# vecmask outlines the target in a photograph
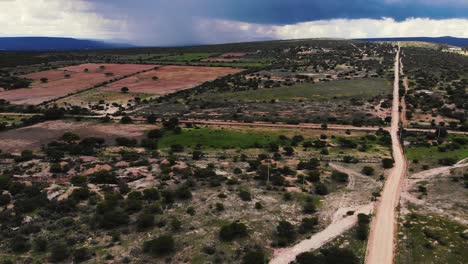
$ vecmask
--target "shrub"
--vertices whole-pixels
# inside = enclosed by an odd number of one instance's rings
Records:
[[[51,262],[61,262],[67,259],[70,255],[70,251],[67,245],[63,242],[59,241],[60,242],[55,242],[51,244],[50,249],[51,255],[50,253],[50,258]]]
[[[160,197],[159,191],[155,188],[151,188],[149,189],[145,189],[143,192],[143,198],[147,200],[158,200]]]
[[[48,242],[44,237],[36,237],[33,241],[33,247],[35,251],[40,252],[45,252],[47,250]]]
[[[311,214],[316,212],[316,208],[315,204],[311,201],[306,202],[303,206],[303,212],[306,214]]]
[[[150,130],[147,135],[147,138],[154,139],[158,139],[163,137],[164,133],[162,130],[158,129],[152,129],[154,130]]]
[[[224,211],[224,209],[225,209],[223,204],[221,203],[216,203],[215,206],[216,210],[219,211]]]
[[[10,247],[12,251],[16,253],[20,253],[28,251],[30,248],[29,240],[25,237],[21,236],[14,236],[10,242]]]
[[[101,170],[96,172],[95,172],[89,176],[89,178],[90,182],[100,184],[116,184],[117,182],[117,178],[115,174],[115,173],[107,171],[108,170]]]
[[[173,152],[182,152],[184,151],[184,147],[180,144],[174,144],[170,146],[170,150]]]
[[[4,206],[9,204],[11,200],[11,198],[9,194],[1,194],[0,197],[0,206]]]
[[[362,173],[366,175],[370,176],[374,174],[375,170],[373,167],[369,166],[364,166],[362,170]]]
[[[77,263],[85,261],[91,258],[92,254],[88,248],[86,247],[80,247],[82,248],[78,248],[73,251],[73,258],[74,262],[78,262]]]
[[[172,236],[170,235],[163,235],[157,238],[144,242],[143,247],[143,252],[151,254],[157,256],[163,256],[173,252],[175,249],[175,242]]]
[[[154,217],[152,214],[145,212],[144,212],[140,214],[137,219],[137,227],[139,230],[143,230],[154,226]]]
[[[348,182],[349,175],[345,173],[337,171],[333,171],[332,174],[331,178],[336,181],[338,182],[342,182],[343,183]]]
[[[220,230],[219,236],[221,240],[226,241],[231,241],[235,239],[245,237],[248,235],[247,228],[244,223],[233,222],[233,223],[226,225],[222,226]]]
[[[239,191],[239,197],[240,197],[242,201],[250,201],[252,200],[251,193],[248,191],[243,189]]]
[[[242,260],[242,264],[263,264],[267,263],[267,259],[263,251],[264,250],[258,249],[254,250],[250,250],[243,256]]]
[[[300,226],[300,230],[304,232],[305,231],[310,231],[314,229],[318,224],[318,218],[316,217],[312,217],[310,218],[303,218]]]
[[[73,185],[79,186],[83,186],[86,185],[88,179],[87,176],[83,175],[76,175],[78,176],[73,176],[70,181]]]
[[[115,139],[116,143],[118,146],[131,147],[135,147],[137,145],[137,141],[134,139],[130,139],[123,137],[119,137]]]
[[[130,124],[134,121],[130,118],[132,117],[126,116],[125,116],[121,118],[120,123],[123,124]]]
[[[388,169],[393,167],[394,161],[394,160],[389,158],[385,158],[383,159],[382,160],[382,164],[383,168]]]
[[[329,193],[328,189],[326,185],[320,182],[317,182],[315,185],[315,194],[322,195],[327,195]]]
[[[183,184],[176,189],[175,194],[177,197],[178,198],[184,200],[190,199],[192,198],[192,194],[190,188],[185,184]]]
[[[193,151],[192,155],[192,159],[194,160],[198,160],[203,157],[203,152],[199,150],[194,150],[196,151]]]
[[[296,233],[295,228],[292,224],[284,220],[279,222],[277,227],[276,230],[277,230],[278,242],[279,246],[284,246],[294,241],[296,237]]]
[[[61,139],[66,142],[69,143],[69,144],[77,141],[80,140],[80,136],[78,134],[71,132],[66,132],[62,135]]]
[[[128,224],[129,220],[129,217],[127,213],[120,209],[112,209],[114,210],[110,210],[103,213],[102,216],[98,217],[98,222],[101,227],[109,229]]]

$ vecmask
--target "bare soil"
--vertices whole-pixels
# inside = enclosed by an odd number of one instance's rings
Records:
[[[136,75],[111,84],[101,89],[108,91],[120,91],[122,87],[128,87],[131,92],[163,95],[194,87],[204,82],[213,80],[219,77],[240,72],[241,69],[230,68],[226,67],[207,67],[185,66],[163,66],[155,70]],[[153,80],[153,77],[158,77],[158,80]]]
[[[122,76],[153,68],[158,65],[119,64],[90,64],[92,63],[33,73],[22,76],[34,80],[32,84],[31,88],[25,88],[0,92],[0,98],[8,101],[13,104],[18,104],[35,105],[80,90],[91,87],[97,84]],[[48,81],[44,83],[39,80],[46,77]],[[88,68],[88,72],[83,71]],[[99,68],[104,65],[103,69]]]
[[[66,132],[70,131],[78,134],[81,138],[90,137],[100,137],[106,139],[107,141],[112,140],[118,137],[139,138],[143,138],[145,131],[157,127],[150,125],[138,125],[106,124],[87,122],[75,122],[58,120],[60,121],[50,121],[14,130],[5,131],[0,133],[0,148],[3,152],[10,153],[16,153],[26,149],[38,150],[41,146],[59,138]]]

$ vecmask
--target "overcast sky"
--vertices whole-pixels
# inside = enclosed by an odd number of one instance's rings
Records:
[[[311,0],[0,0],[0,36],[60,36],[91,39],[114,40],[140,45],[162,46],[246,41],[269,39],[312,38],[326,37],[337,38],[400,37],[423,36],[445,36],[468,37],[468,0],[327,0],[323,1]]]

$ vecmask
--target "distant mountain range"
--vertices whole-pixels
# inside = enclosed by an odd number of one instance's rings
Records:
[[[468,38],[459,38],[446,36],[444,37],[412,37],[390,38],[373,38],[361,39],[357,39],[355,40],[372,41],[417,41],[435,43],[440,44],[444,44],[454,46],[463,47],[468,46]]]
[[[91,40],[69,38],[49,37],[0,37],[0,51],[59,51],[82,50],[97,50],[102,49],[125,48],[135,47],[128,44],[122,44],[99,41]]]

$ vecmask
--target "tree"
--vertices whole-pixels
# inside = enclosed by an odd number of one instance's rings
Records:
[[[296,233],[295,228],[292,224],[284,220],[279,222],[277,228],[276,227],[277,231],[278,242],[279,246],[285,246],[294,241],[296,237]]]
[[[132,117],[127,116],[123,116],[120,121],[121,124],[130,124],[134,121],[130,118]]]
[[[157,119],[157,116],[154,114],[149,114],[151,115],[147,115],[146,118],[146,119],[149,124],[153,124],[156,123]]]
[[[203,152],[199,150],[194,150],[192,153],[192,159],[194,160],[198,160],[203,157]]]
[[[90,182],[100,184],[116,184],[117,182],[117,178],[115,174],[115,173],[107,171],[108,170],[101,170],[96,172],[95,172],[89,176],[89,178]]]
[[[91,258],[92,257],[92,253],[90,251],[87,247],[80,247],[82,248],[78,248],[73,251],[73,260],[78,263],[83,262]]]
[[[240,197],[242,201],[250,201],[252,200],[251,195],[251,193],[247,190],[241,189],[239,192],[239,197]]]
[[[375,170],[373,167],[369,166],[364,166],[362,170],[362,173],[366,175],[370,176],[374,174]]]
[[[121,90],[122,93],[128,93],[129,92],[129,88],[127,87],[122,87]]]
[[[50,247],[50,253],[51,251],[50,258],[51,262],[61,262],[67,259],[70,255],[70,251],[68,247],[65,243],[61,241],[57,241],[57,242],[52,243]]]
[[[242,264],[266,264],[267,262],[267,260],[263,250],[259,249],[254,249],[256,250],[250,250],[243,256],[242,260]]]
[[[175,242],[172,236],[170,235],[163,235],[154,239],[144,242],[143,247],[143,252],[151,254],[157,256],[163,256],[173,252],[175,249]]]
[[[219,235],[220,239],[226,241],[231,241],[235,239],[245,237],[248,235],[247,228],[244,223],[233,222],[233,223],[226,225],[222,226],[220,230]]]
[[[394,161],[394,160],[389,158],[385,158],[383,159],[382,160],[382,164],[383,168],[388,169],[393,167]]]
[[[348,182],[349,175],[345,173],[341,172],[335,170],[335,171],[332,172],[332,174],[331,178],[336,181],[338,182],[342,182],[343,183]]]
[[[22,253],[27,251],[30,249],[30,245],[28,239],[25,237],[17,235],[18,236],[13,237],[11,241],[10,242],[10,247],[13,252],[18,253]]]
[[[149,131],[147,135],[147,138],[152,139],[158,139],[163,137],[164,136],[164,132],[162,130],[158,129],[153,129]]]
[[[40,78],[40,81],[43,83],[47,83],[48,82],[48,78],[42,77],[44,78]]]
[[[32,150],[30,150],[26,149],[21,152],[21,156],[17,157],[15,157],[15,161],[18,162],[23,162],[32,160],[34,157]]]
[[[154,216],[151,214],[147,212],[144,212],[140,214],[137,219],[137,228],[140,230],[144,230],[146,229],[154,226]]]
[[[347,248],[340,248],[335,246],[329,248],[323,249],[322,248],[321,253],[325,258],[325,263],[331,263],[350,264],[358,264],[359,262],[359,258],[355,255],[353,251]]]
[[[61,139],[69,144],[77,141],[80,140],[80,136],[78,134],[71,132],[66,132],[62,135]]]
[[[294,264],[326,264],[325,259],[322,255],[313,253],[314,252],[305,252],[296,256],[296,258]]]
[[[303,218],[300,227],[300,231],[303,232],[310,231],[314,229],[318,224],[318,218],[316,217],[313,217],[309,218]]]
[[[292,156],[294,153],[294,148],[293,148],[290,146],[285,146],[284,149],[285,152],[283,153],[287,156]]]
[[[315,193],[319,195],[327,195],[329,193],[328,189],[326,185],[320,182],[317,182],[315,185]]]

